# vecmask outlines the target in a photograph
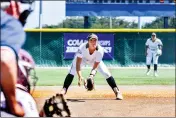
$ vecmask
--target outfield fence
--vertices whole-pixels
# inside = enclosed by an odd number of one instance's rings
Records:
[[[25,44],[23,48],[30,52],[34,59],[38,67],[66,67],[70,66],[72,59],[64,59],[64,33],[94,33],[92,32],[99,33],[113,33],[114,35],[114,45],[113,43],[114,51],[114,55],[112,60],[104,60],[107,65],[107,66],[112,67],[116,66],[121,67],[138,67],[145,66],[145,43],[147,39],[151,37],[151,32],[156,32],[157,36],[157,37],[161,39],[163,43],[163,55],[159,58],[159,62],[160,66],[175,66],[175,58],[176,50],[175,45],[176,41],[176,33],[175,29],[25,29],[27,35],[27,39]]]

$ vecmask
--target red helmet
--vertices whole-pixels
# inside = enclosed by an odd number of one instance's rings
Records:
[[[18,74],[17,87],[26,91],[30,93],[31,86],[35,87],[36,83],[38,79],[37,75],[36,77],[35,67],[35,63],[31,55],[26,51],[22,49],[21,49],[19,53],[18,68]]]

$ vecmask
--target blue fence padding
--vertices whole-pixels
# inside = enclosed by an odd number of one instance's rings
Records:
[[[66,2],[66,16],[115,16],[113,17],[120,16],[150,16],[167,17],[174,17],[175,15],[175,5],[174,3],[168,4],[147,4],[145,3],[144,5],[143,3],[139,4],[102,4],[67,4]]]

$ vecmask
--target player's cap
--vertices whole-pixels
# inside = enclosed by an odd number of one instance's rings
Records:
[[[93,39],[97,39],[98,41],[98,36],[95,34],[94,33],[90,34],[87,38],[89,39],[87,40]]]
[[[152,33],[152,36],[156,36],[156,33]]]

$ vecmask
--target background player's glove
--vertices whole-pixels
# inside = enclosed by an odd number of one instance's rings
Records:
[[[161,56],[162,54],[162,52],[159,48],[157,51],[157,56]]]
[[[44,116],[49,117],[71,117],[71,114],[69,109],[67,105],[67,103],[62,94],[55,94],[57,95],[50,98],[45,101],[43,109],[44,115]]]
[[[84,81],[84,85],[87,90],[90,91],[94,89],[94,82],[93,77],[89,77]]]
[[[92,70],[89,76],[85,81],[84,79],[84,85],[87,90],[90,91],[94,89],[94,79],[93,79],[96,73],[96,70]]]

